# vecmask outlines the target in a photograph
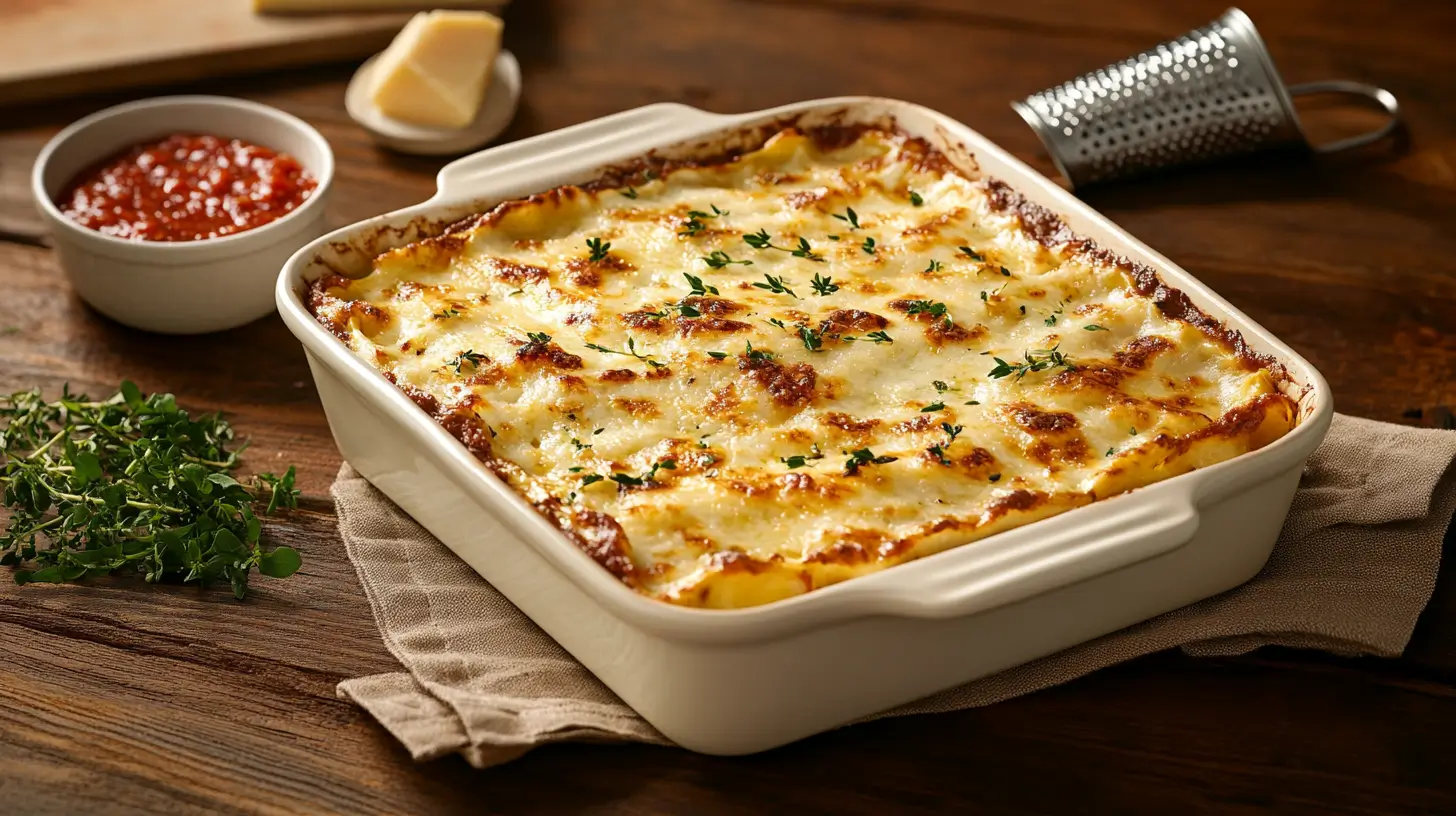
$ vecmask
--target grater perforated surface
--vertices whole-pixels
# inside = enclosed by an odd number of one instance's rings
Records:
[[[1016,103],[1017,110],[1039,134],[1061,170],[1074,185],[1114,179],[1164,167],[1304,142],[1290,99],[1256,30],[1242,12],[1233,8],[1217,21],[1114,65],[1087,74]]]

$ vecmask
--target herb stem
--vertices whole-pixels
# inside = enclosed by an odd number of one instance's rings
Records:
[[[23,539],[48,528],[64,520],[62,516],[57,515],[16,535],[17,540]]]
[[[106,504],[105,500],[99,497],[85,496],[59,490],[42,479],[36,481],[43,486],[55,497],[73,502],[85,502],[100,505]],[[185,509],[173,507],[169,505],[145,502],[129,499],[124,504],[135,509],[150,510],[159,510],[175,514],[183,514],[189,512]]]
[[[25,458],[28,462],[42,455],[57,442],[66,437],[70,433],[69,429],[63,428],[42,445]]]

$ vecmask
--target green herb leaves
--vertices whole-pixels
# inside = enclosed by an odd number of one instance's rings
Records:
[[[748,234],[743,235],[743,240],[751,247],[757,249],[769,249],[767,248],[781,249],[772,245],[772,239],[766,230],[762,229],[756,233]]]
[[[462,352],[453,360],[446,364],[453,368],[456,374],[464,374],[463,368],[468,365],[473,370],[481,363],[488,359],[486,355],[473,352],[473,350],[467,350]]]
[[[927,449],[942,465],[949,466],[953,464],[946,454],[946,450],[964,430],[962,425],[953,425],[948,422],[942,422],[940,428],[946,432],[948,438],[945,443],[932,446]]]
[[[611,246],[610,242],[604,242],[599,238],[591,238],[586,240],[586,245],[589,251],[588,261],[597,262],[605,260],[610,250]]]
[[[861,467],[873,464],[886,464],[899,460],[894,456],[877,456],[868,448],[861,448],[852,452],[845,464],[845,475],[854,475],[858,473]]]
[[[817,443],[814,443],[809,454],[781,457],[780,460],[789,469],[794,469],[806,467],[809,461],[824,459],[824,455],[821,451]]]
[[[785,278],[765,274],[765,282],[759,282],[751,284],[756,288],[763,289],[778,294],[786,294],[798,300],[798,296],[789,288],[788,283]]]
[[[802,325],[798,327],[797,332],[806,349],[811,352],[820,351],[822,344],[822,334],[814,330],[807,326]]]
[[[635,347],[635,339],[630,337],[627,341],[627,351],[616,350],[593,343],[586,343],[585,347],[603,353],[627,356],[631,356],[645,362],[650,366],[656,368],[665,368],[667,364],[655,360],[648,355],[640,353]]]
[[[775,356],[773,352],[759,350],[755,350],[752,346],[751,341],[747,341],[744,355],[747,359],[755,361],[771,361]]]
[[[827,296],[839,291],[840,285],[833,283],[832,278],[816,273],[811,281],[811,287],[816,294],[820,296]]]
[[[719,290],[714,286],[704,284],[700,278],[689,273],[683,273],[691,288],[691,294],[696,296],[719,295]]]
[[[993,358],[997,364],[987,375],[996,379],[1012,375],[1018,380],[1024,378],[1026,374],[1060,367],[1075,371],[1076,367],[1056,346],[1051,349],[1031,350],[1024,353],[1024,362],[1010,363],[998,357]]]
[[[625,487],[641,487],[653,481],[659,470],[676,470],[676,460],[668,458],[658,461],[647,471],[640,476],[636,477],[623,473],[613,473],[608,477],[612,480]]]
[[[845,214],[831,214],[833,218],[843,221],[850,225],[850,230],[856,230],[860,228],[857,214],[853,208],[847,208]]]
[[[726,266],[735,264],[748,266],[754,263],[750,260],[735,260],[721,250],[714,250],[709,255],[701,258],[709,268],[717,270],[725,268]]]
[[[706,229],[705,219],[712,219],[728,215],[727,211],[721,210],[714,205],[710,205],[711,213],[698,210],[688,210],[688,220],[684,223],[683,228],[678,234],[682,236],[694,236]]]
[[[10,520],[0,540],[0,563],[17,567],[16,583],[57,583],[126,570],[143,575],[147,581],[228,582],[237,598],[245,597],[252,569],[273,577],[291,576],[302,564],[297,552],[285,546],[266,551],[260,542],[262,527],[254,508],[262,505],[261,514],[298,506],[292,467],[281,477],[266,473],[242,483],[227,473],[238,464],[237,454],[227,449],[233,439],[232,429],[217,413],[193,419],[167,394],[144,395],[128,381],[114,397],[97,403],[64,390],[60,400],[46,403],[37,389],[0,398],[0,484]]]
[[[925,300],[916,300],[909,302],[906,308],[907,317],[921,314],[925,314],[937,319],[942,319],[947,327],[954,323],[948,312],[948,308],[944,302]]]
[[[884,330],[869,333],[863,337],[848,336],[847,335],[840,338],[847,342],[854,342],[865,341],[872,342],[876,344],[887,343],[893,343],[893,340]]]
[[[813,252],[810,244],[806,238],[800,237],[796,248],[790,248],[773,245],[771,237],[766,230],[762,229],[756,233],[743,235],[744,242],[756,249],[772,249],[787,252],[794,256],[817,262],[823,262],[825,258]]]

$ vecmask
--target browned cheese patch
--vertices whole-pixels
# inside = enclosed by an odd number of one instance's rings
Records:
[[[806,363],[786,365],[772,359],[740,355],[738,359],[738,369],[746,374],[757,384],[769,393],[775,403],[786,408],[797,408],[805,406],[814,399],[817,376],[815,369]]]
[[[1005,406],[1001,412],[1029,437],[1017,436],[1025,454],[1031,459],[1049,468],[1085,463],[1091,455],[1090,446],[1081,431],[1076,417],[1069,412],[1047,411],[1032,404],[1023,402]]]
[[[661,412],[655,400],[643,398],[625,398],[619,397],[612,400],[613,407],[639,418],[651,418],[660,416]]]

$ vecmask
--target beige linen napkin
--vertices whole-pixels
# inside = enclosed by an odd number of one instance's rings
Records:
[[[1276,549],[1264,570],[1254,580],[1229,592],[1039,660],[878,715],[885,716],[948,711],[993,703],[1065,682],[1110,665],[1173,646],[1199,656],[1241,654],[1268,644],[1320,649],[1346,655],[1398,656],[1435,586],[1445,529],[1456,509],[1456,432],[1415,429],[1337,415],[1327,439],[1309,462]],[[479,768],[508,761],[541,744],[560,741],[668,742],[486,582],[345,464],[333,486],[341,532],[386,644],[406,670],[340,682],[337,693],[366,708],[420,760],[458,751]]]

